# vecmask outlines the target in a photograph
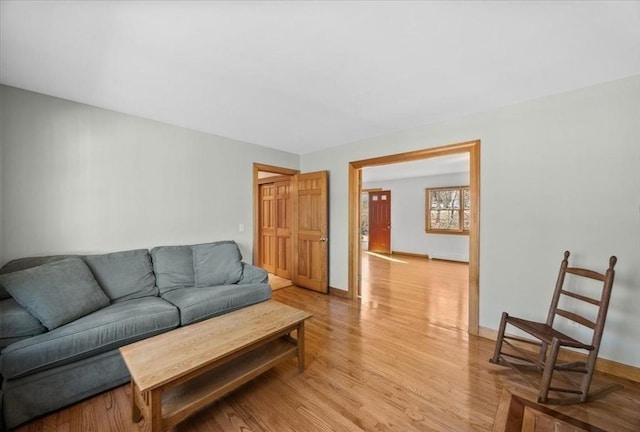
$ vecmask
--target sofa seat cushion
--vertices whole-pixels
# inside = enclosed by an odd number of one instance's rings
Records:
[[[150,255],[146,249],[140,249],[97,255],[89,255],[81,257],[88,266],[104,291],[113,302],[149,296],[158,296],[158,291]]]
[[[174,328],[179,325],[179,314],[175,306],[157,297],[145,297],[116,303],[49,332],[26,339],[8,346],[0,357],[0,374],[7,379],[15,378],[59,366],[102,353]]]
[[[267,284],[257,283],[259,284],[233,285],[221,285],[209,287],[195,287],[178,289],[162,294],[163,298],[177,306],[180,311],[180,321],[182,326],[226,313],[247,306],[267,300],[271,298],[271,287]]]
[[[16,342],[30,338],[32,336],[27,336],[23,337],[16,337],[4,338],[0,338],[0,351],[4,349],[6,347]]]
[[[0,282],[16,301],[24,307],[46,327],[51,330],[75,320],[109,305],[110,300],[98,284],[89,268],[80,258],[72,257],[58,261],[0,276]]]

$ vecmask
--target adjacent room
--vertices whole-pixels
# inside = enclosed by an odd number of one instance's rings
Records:
[[[17,431],[497,431],[552,430],[634,432],[640,429],[640,3],[634,0],[590,1],[36,1],[0,0],[0,430]]]
[[[382,301],[375,298],[375,284],[388,279],[391,283],[392,294],[386,301],[397,302],[397,307],[406,310],[411,303],[424,313],[424,320],[442,325],[447,325],[467,331],[469,291],[469,230],[470,226],[469,199],[469,153],[462,153],[407,162],[401,162],[364,168],[362,172],[361,236],[361,273],[360,295],[363,302]]]

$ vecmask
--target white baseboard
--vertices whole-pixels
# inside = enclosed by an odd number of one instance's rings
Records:
[[[453,254],[445,254],[437,253],[431,254],[430,252],[429,257],[432,259],[444,260],[451,261],[455,261],[467,263],[469,262],[468,256],[465,256]]]

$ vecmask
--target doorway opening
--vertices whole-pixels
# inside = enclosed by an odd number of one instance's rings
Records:
[[[328,293],[328,171],[301,173],[297,170],[254,163],[253,174],[254,216],[254,236],[253,263],[276,275],[289,280],[292,285],[324,293]]]
[[[254,188],[254,240],[253,263],[269,273],[269,283],[273,290],[284,288],[292,285],[291,267],[292,263],[292,235],[291,230],[292,212],[291,189],[292,177],[300,171],[290,169],[260,164],[254,164],[253,184]]]
[[[470,196],[468,258],[468,308],[467,331],[472,334],[478,334],[479,316],[479,231],[480,155],[480,140],[461,143],[387,156],[351,162],[349,166],[349,294],[351,298],[357,299],[361,292],[362,272],[363,260],[361,260],[362,252],[361,223],[362,175],[363,168],[413,161],[463,153],[468,153],[469,161],[469,186]]]

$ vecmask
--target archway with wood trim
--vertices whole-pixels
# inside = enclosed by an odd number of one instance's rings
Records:
[[[360,256],[361,252],[360,231],[360,193],[362,185],[362,172],[363,168],[431,158],[461,153],[469,153],[470,193],[471,208],[470,213],[469,246],[469,285],[468,332],[477,336],[479,327],[479,260],[480,238],[479,232],[480,202],[480,140],[466,142],[380,157],[350,162],[349,167],[349,296],[353,299],[357,298],[360,284],[361,268]]]

